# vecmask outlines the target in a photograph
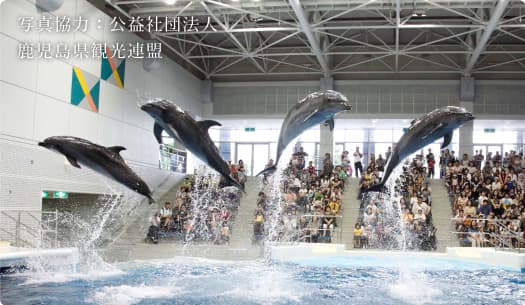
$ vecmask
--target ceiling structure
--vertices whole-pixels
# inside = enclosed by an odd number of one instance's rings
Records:
[[[161,31],[151,32],[151,38],[161,41],[171,57],[201,79],[220,81],[318,80],[322,77],[332,77],[336,80],[343,79],[458,79],[463,76],[472,76],[478,79],[525,79],[525,0],[286,0],[214,0],[176,1],[173,5],[164,0],[105,0],[105,11],[111,15],[122,15],[128,19],[167,16],[168,21],[177,16],[187,24],[192,20],[199,22],[196,32],[181,28],[177,31],[164,30],[174,24],[161,24]]]

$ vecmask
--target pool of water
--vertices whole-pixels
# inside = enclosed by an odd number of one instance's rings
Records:
[[[443,258],[407,256],[383,257],[358,256],[295,260],[291,262],[275,262],[255,261],[233,262],[181,257],[167,260],[120,263],[98,270],[31,271],[19,274],[1,276],[0,294],[2,303],[6,305],[25,304],[114,304],[118,305],[141,304],[368,304],[525,304],[525,274],[509,270]]]

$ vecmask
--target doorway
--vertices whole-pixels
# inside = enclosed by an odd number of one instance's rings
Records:
[[[243,160],[247,176],[253,176],[262,171],[270,158],[270,143],[236,143],[236,157],[235,162],[238,162],[239,160]]]

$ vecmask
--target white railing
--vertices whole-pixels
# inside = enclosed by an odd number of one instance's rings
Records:
[[[453,229],[451,232],[452,237],[460,242],[460,246],[483,247],[492,247],[496,249],[502,249],[514,251],[521,253],[525,247],[525,239],[523,236],[523,232],[510,230],[505,223],[510,220],[479,218],[469,218],[470,221],[483,222],[489,226],[494,224],[494,231],[472,231],[467,228],[459,230],[462,226],[466,226],[464,221],[460,221],[455,218],[451,218],[451,226]]]
[[[186,152],[182,150],[177,149],[169,145],[160,145],[159,150],[160,148],[160,152],[159,167],[160,169],[174,171],[172,172],[186,173],[186,168],[187,164],[186,159]]]
[[[12,242],[17,247],[31,247],[54,248],[58,248],[58,212],[26,211],[21,211],[11,210],[9,211],[0,211],[0,217],[4,218],[5,221],[0,229],[8,241]]]

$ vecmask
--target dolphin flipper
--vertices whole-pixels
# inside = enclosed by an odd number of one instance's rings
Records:
[[[262,174],[267,174],[265,173],[272,174],[276,171],[277,168],[276,165],[273,165],[273,166],[266,168],[262,171],[257,174],[256,176],[260,176]]]
[[[315,115],[316,115],[319,110],[320,109],[315,109],[313,112],[304,118],[303,122],[306,122],[307,121]]]
[[[162,133],[163,129],[161,125],[155,122],[154,127],[154,134],[156,139],[159,144],[163,144],[162,135]]]
[[[444,135],[444,141],[442,145],[441,144],[441,149],[443,149],[450,145],[451,141],[452,141],[453,133],[452,131]]]
[[[71,156],[66,156],[67,159],[71,165],[77,168],[81,168],[81,166],[80,166],[75,158]]]
[[[210,127],[215,126],[222,126],[221,124],[216,121],[212,120],[204,120],[202,121],[196,122],[203,131],[207,131]]]
[[[331,131],[335,130],[334,129],[335,124],[334,119],[332,116],[329,120],[325,121],[325,123],[329,126],[330,130]]]

